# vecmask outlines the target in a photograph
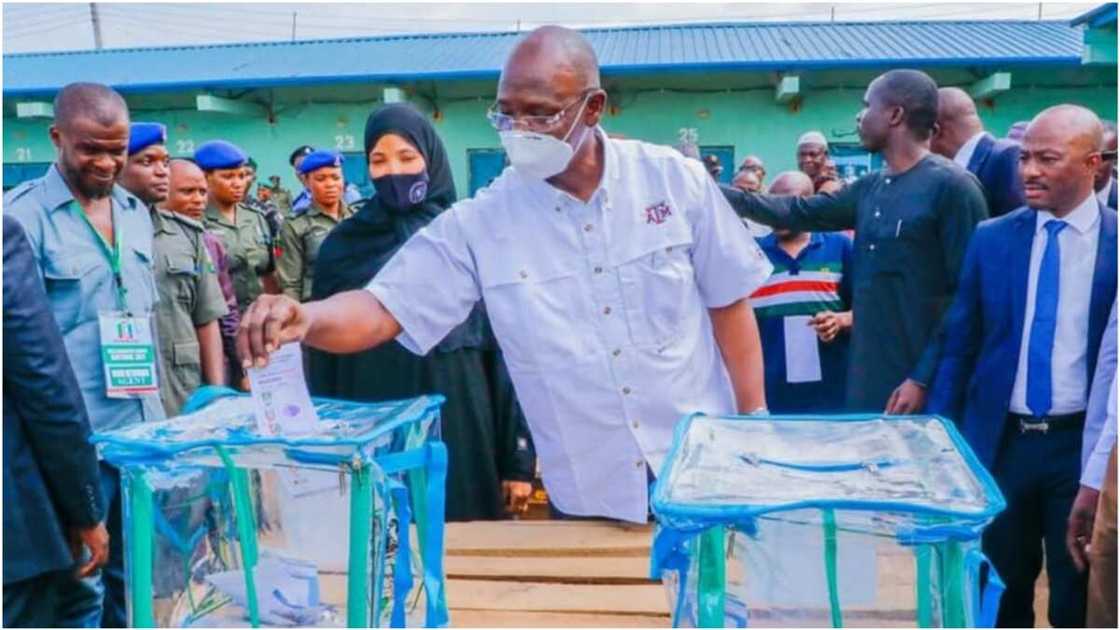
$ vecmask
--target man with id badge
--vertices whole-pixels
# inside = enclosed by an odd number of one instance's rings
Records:
[[[49,133],[59,155],[44,177],[20,185],[4,196],[4,211],[18,220],[25,229],[57,323],[61,333],[95,432],[165,418],[159,396],[152,314],[157,299],[152,267],[152,225],[146,206],[115,184],[126,160],[129,140],[129,111],[122,97],[105,85],[76,82],[61,89],[54,102],[55,119]],[[126,626],[119,471],[101,461],[101,490],[108,510],[107,523],[110,536],[109,562],[101,572],[76,583],[60,605],[60,626]]]

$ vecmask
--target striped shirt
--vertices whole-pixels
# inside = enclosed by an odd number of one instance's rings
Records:
[[[764,284],[751,295],[763,347],[767,402],[772,413],[793,413],[813,411],[840,412],[844,407],[848,353],[848,334],[842,334],[828,344],[817,340],[821,371],[821,381],[788,383],[785,330],[787,317],[810,317],[825,311],[842,312],[850,309],[851,293],[849,270],[852,248],[851,239],[840,233],[812,233],[808,245],[794,258],[784,251],[773,234],[758,239],[759,245],[774,267],[773,273]]]

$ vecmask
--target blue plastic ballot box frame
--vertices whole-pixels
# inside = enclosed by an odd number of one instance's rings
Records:
[[[727,595],[729,533],[750,540],[784,525],[817,532],[827,591],[828,622],[835,628],[843,625],[842,587],[837,572],[837,536],[854,535],[886,539],[912,551],[915,570],[915,621],[919,627],[993,626],[1003,583],[978,548],[983,528],[1007,506],[1002,494],[951,421],[937,416],[842,415],[838,416],[716,416],[695,414],[683,418],[675,429],[674,440],[651,494],[652,510],[658,522],[651,554],[651,578],[667,578],[674,601],[673,626],[692,623],[700,627],[747,626],[749,602],[729,602]],[[765,568],[751,578],[766,581]]]
[[[439,409],[445,399],[438,395],[378,404],[314,398],[322,429],[308,436],[294,437],[258,435],[251,413],[245,414],[248,396],[227,388],[203,387],[189,399],[179,418],[97,434],[92,438],[104,459],[121,470],[129,617],[132,627],[156,626],[153,595],[154,535],[177,537],[154,507],[148,476],[178,466],[215,471],[225,483],[235,527],[248,621],[254,628],[262,625],[255,571],[260,561],[255,510],[250,490],[250,469],[277,458],[311,469],[337,471],[348,492],[348,529],[345,614],[347,627],[371,627],[388,614],[392,628],[406,626],[406,598],[413,585],[408,523],[416,523],[426,605],[424,623],[427,627],[445,627],[448,621],[443,564],[443,539],[447,451],[439,436]],[[376,556],[384,561],[390,510],[396,517],[397,550],[391,576],[391,612],[382,602],[387,569],[372,564]],[[220,422],[198,428],[200,423],[189,417],[214,405],[237,405],[241,412],[228,428]],[[391,507],[377,512],[374,504]],[[377,520],[379,537],[372,532]]]

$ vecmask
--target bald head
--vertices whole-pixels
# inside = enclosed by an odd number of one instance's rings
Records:
[[[960,88],[952,87],[946,87],[938,89],[938,102],[937,129],[931,140],[931,150],[951,160],[967,142],[971,138],[984,130],[983,125],[973,100],[969,94]]]
[[[778,195],[791,195],[804,197],[813,195],[815,190],[812,179],[807,175],[800,171],[786,171],[778,175],[769,187],[768,193]]]
[[[169,190],[167,199],[164,205],[168,210],[197,220],[201,219],[207,203],[208,187],[204,173],[200,167],[191,160],[179,158],[170,161]]]
[[[1052,210],[1057,216],[1063,216],[1087,198],[1093,191],[1094,178],[1101,161],[1102,124],[1096,114],[1084,107],[1064,103],[1044,110],[1033,119],[1027,128],[1022,142],[1020,168],[1027,204],[1034,208]]]
[[[599,69],[596,54],[587,39],[578,31],[558,26],[545,26],[532,31],[517,44],[504,65],[499,84],[499,92],[505,84],[523,85],[529,84],[548,89],[562,88],[579,92],[600,87]]]
[[[122,97],[113,89],[101,84],[81,82],[68,84],[57,94],[54,103],[54,125],[67,128],[79,117],[87,118],[103,126],[108,126],[121,121],[128,123],[129,115],[127,105]]]

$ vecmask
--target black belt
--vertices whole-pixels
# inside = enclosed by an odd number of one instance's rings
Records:
[[[1008,421],[1014,424],[1022,434],[1033,432],[1045,434],[1051,431],[1059,431],[1080,430],[1084,427],[1085,411],[1070,414],[1054,415],[1039,417],[1012,413],[1008,413]]]

